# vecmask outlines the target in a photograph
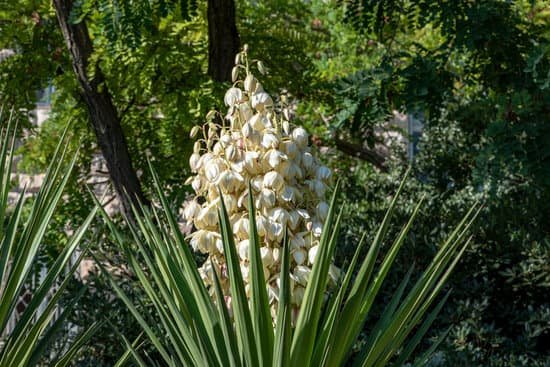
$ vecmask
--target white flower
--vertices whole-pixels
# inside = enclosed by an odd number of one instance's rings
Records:
[[[259,170],[260,169],[258,160],[260,156],[258,152],[252,151],[246,151],[244,157],[244,166],[247,171],[252,174],[256,174]]]
[[[270,240],[275,241],[281,241],[283,237],[284,233],[284,229],[282,225],[280,223],[274,222],[269,222],[268,227],[267,236]]]
[[[198,154],[199,152],[200,154],[201,146],[200,142],[196,141],[198,142],[195,142],[193,148],[193,152]]]
[[[269,167],[274,168],[273,169],[278,167],[282,161],[287,159],[287,156],[281,152],[275,149],[269,149],[264,158],[267,162],[269,166]]]
[[[273,257],[273,259],[275,263],[279,263],[280,261],[281,250],[277,247],[272,249]],[[276,276],[278,280],[278,273]]]
[[[305,251],[303,249],[299,248],[300,249],[297,249],[292,252],[292,256],[296,264],[299,265],[303,264],[305,261],[307,256]]]
[[[241,130],[243,137],[248,138],[254,133],[254,129],[252,127],[249,123],[245,123],[242,128]]]
[[[263,179],[263,186],[268,188],[272,188],[276,190],[279,190],[284,184],[284,179],[278,172],[274,171],[267,172]]]
[[[204,282],[211,282],[214,280],[213,275],[213,270],[212,265],[210,261],[206,261],[199,270],[199,273]]]
[[[329,205],[325,201],[321,201],[316,207],[316,214],[318,218],[322,221],[324,221],[326,218],[328,214],[329,209]]]
[[[295,197],[295,190],[294,188],[289,186],[286,186],[281,190],[280,195],[282,200],[286,202],[289,202],[294,201]]]
[[[249,258],[249,240],[244,240],[238,243],[238,251],[239,257],[243,260],[248,260]]]
[[[192,200],[185,203],[183,214],[183,218],[187,220],[189,222],[188,223],[192,221],[195,216],[200,212],[201,208],[199,204],[194,200]]]
[[[326,180],[330,178],[331,174],[331,172],[329,168],[325,166],[319,166],[316,171],[316,176],[317,180]]]
[[[259,112],[252,117],[250,119],[248,122],[249,125],[257,131],[261,131],[265,129],[265,124],[264,124],[262,115]]]
[[[316,179],[314,180],[309,180],[308,184],[311,191],[315,192],[318,197],[320,198],[324,197],[326,190],[326,185],[321,181]]]
[[[268,223],[267,219],[263,216],[262,215],[258,215],[256,218],[256,222],[258,234],[261,237],[265,237],[267,233],[268,227]]]
[[[248,265],[244,264],[242,264],[240,265],[241,271],[241,273],[244,280],[248,283],[249,275],[249,269]]]
[[[311,269],[307,267],[302,265],[297,265],[299,266],[296,266],[293,272],[294,280],[299,284],[305,287],[307,284],[309,276],[311,272]]]
[[[320,222],[316,221],[315,220],[312,224],[312,233],[313,233],[315,237],[320,237],[322,233],[322,225]]]
[[[236,158],[237,154],[237,150],[233,144],[228,144],[224,150],[225,156],[228,160],[233,160]]]
[[[253,111],[248,104],[244,103],[241,103],[238,108],[241,121],[246,121],[253,116]]]
[[[233,87],[228,90],[225,95],[224,100],[225,104],[228,106],[232,106],[241,101],[243,97],[242,91],[238,88]]]
[[[218,184],[221,190],[226,193],[230,193],[236,191],[240,186],[244,179],[241,175],[237,173],[232,171],[226,170],[221,174],[219,179]]]
[[[285,209],[278,207],[277,207],[270,210],[268,218],[272,221],[282,224],[284,226],[287,222],[289,218],[289,214],[288,213]]]
[[[252,108],[254,108],[260,111],[264,110],[264,108],[269,107],[273,105],[273,102],[271,98],[267,93],[263,92],[259,92],[252,95]]]
[[[310,219],[310,216],[307,210],[303,209],[298,209],[296,210],[299,215],[303,218],[306,219]]]
[[[302,162],[302,166],[308,171],[312,168],[314,163],[314,159],[310,152],[304,152],[301,158]]]
[[[301,216],[300,215],[296,210],[292,210],[288,212],[289,216],[288,224],[290,229],[294,231],[297,227],[300,221]]]
[[[277,148],[279,144],[279,140],[276,134],[272,132],[265,132],[262,138],[262,142],[261,143],[263,147],[267,149],[272,148]]]
[[[299,151],[297,146],[295,142],[290,140],[288,141],[283,141],[282,146],[282,151],[287,154],[287,156],[291,159],[295,159]]]
[[[220,168],[217,163],[218,162],[212,161],[210,161],[206,164],[205,169],[205,175],[208,181],[212,182],[216,182],[218,179],[220,172]]]
[[[297,234],[290,238],[290,244],[292,248],[301,248],[305,246],[305,242],[303,237],[301,235]]]
[[[292,135],[293,138],[296,143],[300,148],[304,148],[307,146],[308,142],[308,135],[304,128],[298,127],[293,130]]]
[[[207,252],[208,246],[209,248],[207,241],[208,240],[207,235],[208,231],[204,230],[198,230],[192,234],[189,242],[195,251],[206,252]]]
[[[242,239],[246,238],[248,237],[249,229],[249,222],[247,218],[245,217],[241,217],[243,218],[238,219],[234,225],[233,226],[233,233],[237,235]]]
[[[191,129],[190,136],[192,138],[193,138],[197,135],[200,130],[200,126],[195,126]]]
[[[260,248],[260,253],[263,264],[266,267],[270,267],[274,264],[273,251],[268,247],[265,246]]]
[[[199,213],[196,217],[195,222],[196,223],[198,227],[211,227],[216,226],[218,220],[217,215],[216,209],[212,206],[208,206],[201,209]]]
[[[329,269],[329,280],[334,284],[332,285],[336,285],[341,276],[341,269],[332,264],[330,264]]]
[[[223,146],[227,146],[233,142],[233,141],[232,137],[230,133],[224,133],[220,138],[220,142],[221,142]]]
[[[274,206],[275,204],[276,198],[275,193],[271,190],[265,188],[261,190],[260,194],[257,195],[255,199],[255,208],[259,210],[265,208],[270,208]]]

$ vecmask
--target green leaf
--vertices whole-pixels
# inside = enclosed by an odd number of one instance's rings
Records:
[[[251,301],[251,313],[254,332],[256,339],[256,345],[259,346],[259,352],[260,366],[268,366],[272,363],[273,343],[273,327],[267,293],[266,280],[264,276],[263,265],[260,252],[260,243],[256,223],[254,204],[251,185],[249,181],[248,187],[249,229],[249,247],[250,269]]]
[[[220,208],[218,211],[218,215],[224,249],[224,253],[227,264],[227,268],[229,275],[231,294],[231,302],[233,309],[238,340],[239,340],[239,348],[245,359],[248,366],[255,366],[259,364],[258,353],[258,348],[254,334],[250,312],[244,286],[242,275],[229,219],[221,192]]]

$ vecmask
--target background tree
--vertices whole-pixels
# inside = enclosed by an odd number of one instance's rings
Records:
[[[105,83],[105,78],[97,63],[93,71],[89,71],[90,59],[93,53],[93,47],[85,20],[81,19],[77,22],[70,16],[73,9],[73,2],[69,0],[54,0],[54,4],[59,23],[72,60],[73,69],[81,89],[79,94],[86,104],[91,124],[95,133],[99,147],[104,158],[117,195],[127,215],[132,216],[131,202],[135,205],[147,202],[141,190],[140,183],[132,164],[124,134],[120,123],[119,114],[113,103],[111,94]]]
[[[209,55],[208,60],[208,74],[216,81],[231,81],[231,71],[234,65],[234,60],[235,56],[239,51],[240,43],[236,23],[235,4],[233,0],[208,0],[207,5]]]

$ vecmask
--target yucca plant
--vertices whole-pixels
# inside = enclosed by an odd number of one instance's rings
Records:
[[[156,364],[174,366],[338,366],[345,363],[400,248],[406,238],[420,207],[420,202],[411,217],[391,244],[384,258],[378,259],[381,246],[384,242],[397,199],[403,187],[403,182],[392,199],[390,206],[364,259],[359,258],[365,244],[362,240],[341,281],[327,300],[325,295],[329,267],[336,245],[341,218],[336,212],[335,189],[320,241],[320,248],[309,279],[295,326],[291,325],[289,241],[285,238],[280,275],[279,303],[274,325],[270,312],[256,228],[253,196],[249,195],[250,244],[249,248],[251,296],[247,298],[229,217],[222,199],[218,212],[232,300],[232,316],[228,311],[219,281],[219,268],[215,273],[215,298],[211,297],[201,277],[193,256],[179,229],[157,177],[153,172],[156,191],[161,206],[135,208],[135,226],[130,224],[131,237],[127,237],[103,211],[103,216],[115,239],[125,251],[129,265],[146,293],[153,310],[150,314],[141,314],[114,280],[111,284],[141,326],[163,361],[147,360],[137,347],[142,341],[131,342],[123,338],[129,350],[120,363],[132,355],[139,366]],[[479,211],[479,207],[473,207],[440,247],[433,260],[414,284],[409,284],[410,270],[373,328],[369,330],[367,344],[353,360],[355,366],[401,365],[407,361],[446,300],[448,293],[439,299],[443,286],[466,248],[468,232]],[[416,360],[422,364],[428,353]]]
[[[26,197],[24,189],[14,204],[9,206],[8,197],[11,186],[11,175],[16,137],[16,123],[12,114],[5,116],[0,108],[0,122],[2,122],[0,137],[0,300],[0,367],[34,366],[38,364],[49,346],[53,343],[76,299],[58,313],[58,302],[70,279],[76,264],[70,270],[69,274],[64,274],[71,256],[80,243],[97,210],[92,211],[79,229],[75,232],[57,258],[49,268],[46,276],[36,289],[32,289],[32,298],[30,302],[19,316],[13,329],[8,330],[9,321],[13,318],[20,295],[29,281],[41,249],[42,241],[55,210],[60,201],[76,159],[76,154],[69,162],[65,159],[67,154],[66,141],[61,140],[45,176],[42,186],[33,201],[29,212],[24,212]],[[56,357],[50,365],[67,366],[80,347],[89,337],[93,331],[93,326],[75,339],[73,344],[61,355]]]

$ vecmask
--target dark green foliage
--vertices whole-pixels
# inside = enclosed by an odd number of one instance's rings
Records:
[[[546,366],[550,358],[547,347],[550,342],[550,226],[547,218],[550,211],[550,92],[548,86],[550,73],[548,6],[546,2],[523,3],[500,1],[468,2],[402,1],[358,2],[352,1],[347,3],[345,21],[366,37],[371,37],[381,51],[365,51],[366,65],[335,84],[333,100],[327,99],[328,111],[336,114],[330,125],[338,133],[365,145],[381,138],[373,133],[382,126],[393,109],[422,114],[425,125],[415,162],[417,182],[412,183],[405,189],[405,214],[412,209],[412,202],[421,194],[427,195],[429,205],[425,214],[430,223],[419,224],[409,241],[399,274],[404,274],[412,260],[422,264],[452,219],[452,214],[478,198],[486,202],[478,231],[461,267],[453,279],[453,291],[443,317],[432,332],[435,337],[451,326],[451,330],[438,356],[444,365],[477,366]],[[333,163],[347,179],[346,198],[353,203],[351,210],[361,218],[378,218],[386,204],[382,193],[395,183],[394,173],[387,175],[377,173],[363,164],[343,163],[341,156],[336,156]],[[348,221],[344,239],[355,239],[362,228],[372,228],[371,219],[359,222]],[[398,160],[393,162],[392,172],[405,162]],[[433,230],[433,221],[440,224],[438,230]]]

